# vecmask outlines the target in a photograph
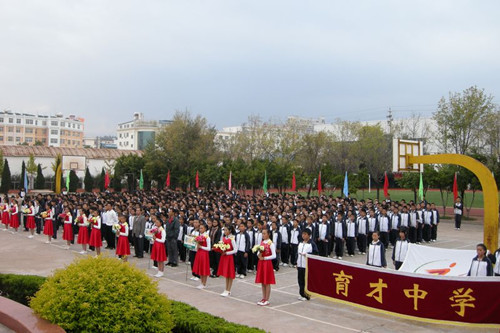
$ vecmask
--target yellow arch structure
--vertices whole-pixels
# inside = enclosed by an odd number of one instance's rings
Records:
[[[452,164],[461,166],[468,169],[476,175],[479,180],[483,190],[484,210],[484,221],[483,242],[492,253],[498,248],[498,236],[499,208],[498,189],[494,178],[491,171],[483,164],[477,160],[468,156],[457,154],[438,154],[434,155],[427,155],[417,156],[407,155],[407,164]]]

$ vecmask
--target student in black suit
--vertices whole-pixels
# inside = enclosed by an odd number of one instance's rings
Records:
[[[246,275],[247,271],[247,260],[250,250],[251,250],[250,245],[250,238],[246,230],[246,226],[244,223],[240,223],[239,227],[239,232],[237,233],[235,241],[237,250],[235,258],[236,273],[236,277],[243,279]]]
[[[280,233],[277,227],[277,221],[276,223],[275,221],[271,223],[271,229],[270,238],[275,245],[276,251],[276,258],[272,260],[274,270],[279,272],[279,266],[281,247],[282,238]]]

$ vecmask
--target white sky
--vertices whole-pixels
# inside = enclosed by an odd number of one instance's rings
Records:
[[[476,85],[500,101],[500,1],[310,1],[212,0],[208,1],[44,0],[36,1],[0,0],[0,108],[19,112],[76,114],[86,118],[86,135],[114,134],[117,123],[131,119],[134,112],[143,112],[148,119],[170,119],[175,111],[187,109],[204,116],[218,128],[242,124],[250,114],[258,114],[265,118],[285,119],[289,115],[326,118],[329,122],[337,118],[352,120],[384,119],[390,106],[397,118],[414,112],[431,115],[440,97]]]

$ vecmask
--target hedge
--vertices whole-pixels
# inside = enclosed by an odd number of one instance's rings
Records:
[[[201,333],[224,332],[247,332],[251,333],[264,332],[263,330],[229,322],[222,318],[203,312],[198,311],[196,308],[184,303],[176,301],[171,301],[171,312],[174,322],[173,332],[178,333]],[[45,277],[26,275],[4,274],[0,274],[0,295],[28,306],[29,301],[40,288],[46,279]]]

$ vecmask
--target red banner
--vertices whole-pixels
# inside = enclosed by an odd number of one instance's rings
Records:
[[[307,264],[306,287],[309,293],[338,301],[345,302],[371,310],[387,312],[412,319],[465,325],[463,324],[500,328],[500,278],[496,277],[474,278],[430,276],[400,272],[316,256],[308,256]]]

